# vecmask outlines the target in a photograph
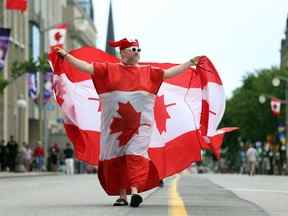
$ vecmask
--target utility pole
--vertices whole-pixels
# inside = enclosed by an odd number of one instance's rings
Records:
[[[39,71],[39,98],[38,102],[39,120],[39,139],[44,149],[44,163],[45,167],[47,167],[47,163],[48,143],[46,143],[45,134],[45,127],[46,111],[46,107],[44,103],[44,71]],[[39,1],[40,10],[39,11],[39,15],[40,19],[39,23],[40,39],[40,57],[41,59],[44,55],[45,51],[45,39],[45,32],[43,31],[44,27],[44,21],[42,17],[42,2],[44,1]]]

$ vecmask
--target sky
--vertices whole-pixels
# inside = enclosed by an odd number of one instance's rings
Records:
[[[138,38],[142,50],[141,55],[141,61],[181,63],[186,61],[195,56],[204,55],[208,56],[215,65],[222,79],[227,98],[231,97],[233,90],[241,86],[243,78],[248,73],[253,73],[258,70],[280,65],[280,55],[281,41],[285,36],[286,21],[288,13],[288,0],[174,0],[111,0],[113,9],[115,37],[116,39],[129,38]],[[94,0],[95,25],[98,30],[97,45],[100,49],[105,49],[109,3],[109,0]]]

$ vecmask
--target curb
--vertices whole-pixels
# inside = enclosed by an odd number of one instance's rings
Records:
[[[9,173],[5,172],[7,173],[0,173],[0,181],[1,179],[16,178],[30,177],[34,177],[51,176],[62,175],[62,173],[60,172],[39,172],[23,173]]]

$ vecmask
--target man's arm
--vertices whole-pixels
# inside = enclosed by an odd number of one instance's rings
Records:
[[[194,58],[182,64],[172,67],[168,69],[164,70],[164,79],[170,78],[175,76],[183,72],[190,67],[197,64],[198,58],[200,57],[194,57]]]
[[[66,50],[59,48],[57,48],[57,51],[58,55],[59,55],[67,60],[67,61],[80,70],[88,73],[91,74],[95,71],[94,70],[93,64],[87,62],[82,60],[78,59],[75,57],[69,54]]]

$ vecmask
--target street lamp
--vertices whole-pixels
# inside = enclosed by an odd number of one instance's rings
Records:
[[[265,95],[260,95],[258,99],[259,103],[264,104],[266,101],[266,99]]]
[[[274,77],[272,80],[272,84],[274,87],[278,87],[280,84],[280,79],[278,77]]]
[[[288,78],[283,76],[277,76],[272,79],[272,84],[275,88],[276,87],[280,86],[281,81],[284,81],[285,83],[285,99],[283,104],[287,105],[285,107],[285,139],[286,157],[286,171],[288,174],[288,103]]]

